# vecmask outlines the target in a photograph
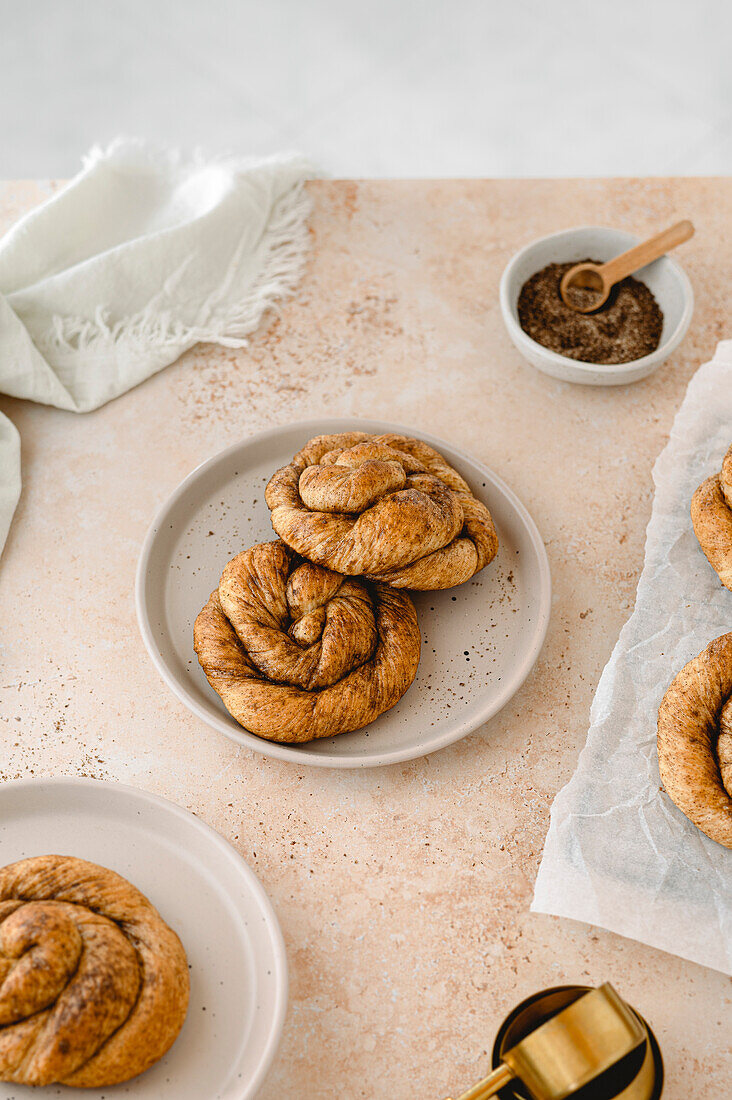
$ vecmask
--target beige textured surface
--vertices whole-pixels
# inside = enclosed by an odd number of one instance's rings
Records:
[[[651,470],[690,376],[725,333],[729,286],[720,275],[732,219],[730,182],[698,180],[317,183],[313,262],[298,296],[257,337],[248,353],[199,347],[161,375],[97,412],[81,417],[5,399],[0,404],[22,431],[25,486],[0,572],[0,612],[4,647],[0,680],[4,777],[73,773],[120,779],[164,795],[193,810],[232,841],[259,874],[281,918],[291,966],[291,1002],[282,1049],[261,1096],[334,1097],[347,1076],[347,1097],[439,1098],[468,1085],[482,1070],[501,1017],[522,997],[543,985],[610,979],[656,1028],[666,1060],[668,1100],[686,1100],[693,1074],[695,1100],[715,1100],[727,1091],[732,1063],[727,1046],[731,986],[724,976],[602,931],[528,912],[552,796],[573,771],[596,682],[633,600],[651,502]],[[427,760],[363,773],[298,769],[242,750],[193,719],[160,683],[137,634],[132,593],[136,559],[145,530],[159,504],[194,465],[252,429],[328,412],[389,418],[442,435],[493,467],[524,499],[545,537],[555,580],[554,616],[539,666],[510,705],[478,733]],[[688,215],[698,232],[679,254],[697,293],[696,315],[682,347],[653,377],[625,389],[591,389],[557,382],[526,367],[503,331],[496,295],[501,270],[514,249],[536,236],[579,223],[607,224],[645,233]],[[49,192],[36,184],[8,184],[0,192],[3,225]]]

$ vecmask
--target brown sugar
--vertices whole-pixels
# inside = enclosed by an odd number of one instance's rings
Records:
[[[585,362],[604,364],[620,364],[638,359],[654,351],[660,342],[663,324],[663,314],[651,291],[644,283],[630,276],[613,287],[606,303],[594,313],[578,314],[563,302],[559,290],[561,278],[577,262],[599,263],[601,261],[583,260],[570,263],[551,263],[529,278],[521,289],[518,302],[519,323],[528,336],[543,346],[562,355]],[[573,293],[595,297],[592,290],[576,289]]]

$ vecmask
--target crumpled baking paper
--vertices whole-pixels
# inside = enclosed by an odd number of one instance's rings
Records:
[[[655,497],[648,529],[643,571],[638,586],[635,607],[603,672],[592,706],[588,737],[572,779],[555,798],[531,911],[568,917],[594,924],[725,973],[732,971],[732,852],[706,837],[678,810],[661,788],[656,746],[656,713],[667,686],[680,668],[716,637],[732,630],[732,592],[723,587],[700,549],[691,524],[689,509],[692,493],[704,478],[720,470],[723,457],[732,440],[732,340],[719,343],[714,360],[701,367],[690,383],[667,444],[654,466]]]

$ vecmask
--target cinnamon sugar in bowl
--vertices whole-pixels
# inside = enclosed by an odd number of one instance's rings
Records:
[[[583,361],[547,348],[533,339],[523,330],[519,318],[518,304],[521,291],[528,280],[550,264],[577,263],[590,256],[600,262],[605,262],[636,244],[639,238],[620,230],[600,227],[579,227],[538,239],[515,254],[503,272],[500,287],[500,302],[503,319],[512,342],[530,364],[543,372],[561,380],[590,385],[624,385],[648,376],[677,348],[688,328],[693,311],[693,292],[687,276],[675,261],[665,256],[637,272],[634,278],[646,285],[654,297],[663,316],[662,329],[657,348],[640,358],[613,364]]]

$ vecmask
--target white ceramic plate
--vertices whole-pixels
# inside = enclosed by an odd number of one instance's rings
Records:
[[[96,1100],[129,1097],[145,1100],[241,1100],[255,1096],[273,1059],[281,1034],[287,1002],[287,971],[285,951],[276,916],[257,877],[227,842],[193,815],[167,801],[125,785],[78,778],[5,782],[0,790],[0,866],[22,858],[46,854],[74,855],[115,870],[137,886],[152,902],[181,939],[190,963],[191,993],[188,1015],[178,1039],[164,1058],[144,1074],[124,1084],[97,1090],[53,1086],[33,1088],[0,1083],[1,1100],[44,1100],[61,1096],[64,1100]]]
[[[151,526],[142,549],[137,575],[136,600],[141,632],[152,659],[166,683],[194,714],[232,739],[266,755],[310,765],[342,767],[377,766],[416,758],[455,742],[496,714],[518,690],[536,661],[546,633],[550,611],[550,575],[544,544],[529,514],[509,488],[489,470],[444,441],[412,428],[373,420],[325,419],[302,422],[256,434],[216,455],[193,471],[172,494]],[[467,583],[448,591],[414,594],[424,643],[416,680],[399,703],[363,730],[301,745],[276,744],[247,732],[232,718],[206,680],[193,651],[192,630],[195,617],[217,584],[225,564],[243,548],[275,538],[263,493],[270,476],[315,435],[353,430],[399,433],[419,437],[440,450],[490,509],[497,527],[501,549],[492,563]]]

